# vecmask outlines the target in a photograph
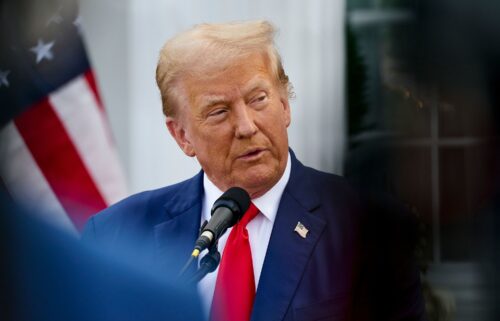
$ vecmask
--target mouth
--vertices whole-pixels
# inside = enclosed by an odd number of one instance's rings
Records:
[[[255,148],[247,151],[240,155],[238,158],[242,160],[246,160],[249,161],[257,159],[264,153],[265,149],[259,148]]]

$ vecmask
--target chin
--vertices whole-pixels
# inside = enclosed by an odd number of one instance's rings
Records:
[[[250,171],[252,170],[246,172],[240,176],[239,185],[240,186],[249,192],[252,198],[258,197],[264,194],[276,184],[279,180],[279,176],[276,171]]]

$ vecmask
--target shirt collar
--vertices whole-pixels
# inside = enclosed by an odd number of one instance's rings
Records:
[[[282,195],[290,177],[291,165],[290,153],[288,153],[287,162],[284,173],[278,182],[267,192],[261,196],[251,200],[254,204],[266,218],[272,222],[274,222]],[[224,192],[214,185],[206,175],[203,176],[204,196],[204,208],[210,209],[214,203]],[[210,220],[210,211],[204,211],[204,220]]]

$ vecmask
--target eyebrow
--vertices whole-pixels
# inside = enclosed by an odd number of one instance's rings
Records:
[[[226,102],[228,100],[222,95],[208,95],[203,97],[203,103],[202,108],[204,109],[209,108],[213,106],[218,104],[222,104]]]
[[[259,89],[270,90],[268,89],[272,86],[268,80],[264,79],[259,75],[257,75],[251,79],[247,83],[247,85],[243,86],[242,91],[242,95],[245,96]],[[227,98],[223,95],[212,94],[208,94],[203,96],[203,102],[202,109],[207,109],[213,106],[220,104],[224,104],[227,102]]]
[[[271,85],[268,80],[261,78],[258,74],[257,76],[253,78],[248,82],[250,84],[243,87],[242,92],[246,95],[258,89],[263,89],[268,90],[271,86]]]

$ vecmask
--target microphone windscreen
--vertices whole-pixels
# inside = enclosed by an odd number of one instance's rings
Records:
[[[238,187],[230,187],[218,200],[233,201],[237,204],[241,213],[241,215],[247,211],[250,205],[251,200],[249,195],[247,191],[242,188]],[[215,202],[217,205],[217,201]]]

